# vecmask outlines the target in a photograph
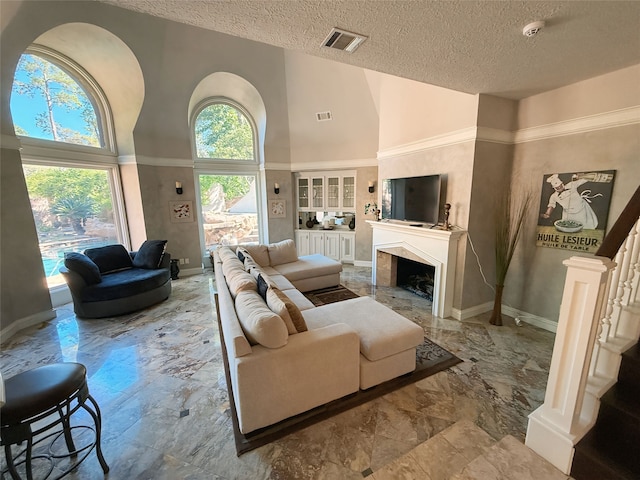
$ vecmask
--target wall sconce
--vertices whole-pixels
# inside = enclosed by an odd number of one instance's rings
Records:
[[[274,186],[274,192],[275,194],[279,194],[280,192],[280,187],[278,183],[275,183]]]
[[[373,181],[369,181],[368,184],[368,189],[369,193],[374,193],[374,183]]]
[[[180,195],[183,193],[182,183],[178,181],[176,181],[175,184],[176,189],[176,193]]]

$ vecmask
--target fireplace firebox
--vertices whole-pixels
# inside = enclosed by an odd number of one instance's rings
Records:
[[[399,257],[397,263],[397,286],[404,289],[412,292],[433,302],[433,297],[435,270],[434,266]]]

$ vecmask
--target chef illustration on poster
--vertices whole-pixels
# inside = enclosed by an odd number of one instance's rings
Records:
[[[581,173],[547,174],[543,176],[543,182],[536,245],[540,246],[595,253],[599,247],[604,237],[615,171],[604,171]]]

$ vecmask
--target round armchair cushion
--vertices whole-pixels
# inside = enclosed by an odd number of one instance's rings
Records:
[[[138,268],[155,269],[159,267],[162,260],[162,257],[165,251],[167,240],[145,240],[133,258],[133,266]]]
[[[69,270],[79,274],[84,280],[87,285],[92,285],[102,282],[102,277],[99,268],[90,258],[85,255],[75,252],[66,252],[64,256],[64,265]]]

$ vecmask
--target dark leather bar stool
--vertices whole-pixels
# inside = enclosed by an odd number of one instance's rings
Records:
[[[33,480],[32,460],[37,458],[49,460],[49,470],[45,478],[50,476],[56,464],[57,459],[70,458],[68,467],[54,478],[61,478],[77,467],[95,447],[98,460],[105,474],[110,470],[103,456],[100,443],[101,429],[101,414],[97,403],[89,393],[84,365],[77,363],[59,363],[40,367],[17,374],[5,381],[5,403],[0,409],[0,444],[4,446],[7,467],[2,473],[9,472],[14,480],[21,478],[16,467],[23,465],[28,480]],[[72,435],[72,429],[86,429],[95,432],[95,438],[80,447],[76,447]],[[92,417],[94,426],[79,425],[71,427],[71,416],[82,407]],[[34,446],[50,438],[49,446],[46,453],[33,455]],[[54,451],[56,442],[63,435],[68,453],[60,454]],[[26,441],[26,446],[14,456],[11,445],[20,445]],[[54,431],[42,436],[50,430]]]

